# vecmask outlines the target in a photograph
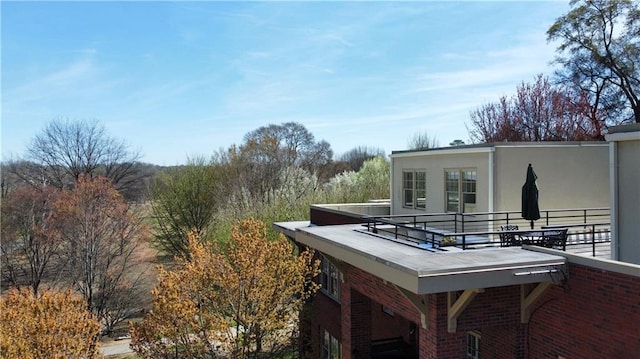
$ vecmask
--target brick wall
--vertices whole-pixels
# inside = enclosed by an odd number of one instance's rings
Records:
[[[552,358],[557,359],[559,355],[569,358],[640,358],[640,277],[611,272],[576,264],[569,264],[569,280],[565,286],[554,288],[540,301],[536,310],[532,315],[529,326],[528,350],[530,358]]]
[[[569,264],[569,281],[563,286],[555,286],[541,298],[533,309],[529,324],[520,324],[520,286],[514,286],[485,289],[483,293],[478,293],[458,319],[456,333],[447,333],[447,294],[443,293],[428,295],[428,330],[420,327],[420,312],[394,286],[364,271],[347,265],[342,286],[341,305],[321,294],[323,300],[316,300],[319,316],[316,321],[330,330],[340,329],[343,348],[343,359],[353,358],[350,351],[356,347],[361,353],[367,353],[365,338],[370,340],[396,336],[408,337],[408,326],[391,324],[381,311],[381,304],[389,307],[395,314],[417,324],[420,358],[448,359],[465,357],[467,332],[474,331],[481,334],[481,352],[483,357],[512,359],[547,358],[557,359],[559,355],[569,358],[633,358],[640,352],[640,278],[574,264]],[[401,323],[393,319],[391,323]],[[340,322],[340,328],[334,326]],[[370,329],[366,330],[367,322]]]
[[[310,212],[310,223],[321,226],[322,225],[331,225],[350,224],[354,224],[363,223],[361,216],[356,214],[341,213],[337,213],[332,211],[321,208],[311,207]]]
[[[520,286],[515,286],[487,289],[477,295],[458,319],[456,333],[447,333],[447,293],[428,294],[428,329],[423,329],[420,324],[420,313],[394,286],[362,270],[346,265],[340,305],[328,298],[315,302],[318,315],[313,319],[315,328],[322,325],[338,332],[343,345],[343,359],[351,359],[352,337],[352,293],[356,293],[355,303],[360,303],[363,296],[370,299],[371,325],[370,338],[390,336],[392,326],[376,315],[381,305],[387,306],[397,314],[416,324],[419,332],[419,357],[427,359],[465,358],[467,332],[474,331],[481,334],[481,356],[485,358],[525,359],[568,358],[640,358],[640,274],[635,276],[597,269],[591,266],[568,263],[569,275],[567,282],[548,291],[532,308],[530,323],[520,324]],[[346,223],[353,223],[353,217],[320,211],[316,213],[312,210],[312,216],[320,225]],[[356,325],[367,320],[357,317]],[[400,324],[398,336],[405,335]],[[364,311],[357,309],[357,316],[361,316]],[[357,333],[354,338],[364,338]]]
[[[481,336],[481,349],[482,357],[495,358],[522,358],[522,354],[519,350],[524,329],[520,324],[520,286],[510,286],[508,287],[488,288],[483,292],[477,294],[457,320],[457,328],[456,333],[448,333],[447,306],[447,294],[443,293],[432,295],[430,300],[436,302],[437,309],[435,330],[426,334],[433,337],[431,342],[435,342],[436,349],[435,354],[431,348],[429,358],[460,358],[466,355],[467,332],[478,332]]]
[[[352,289],[351,294],[351,300],[350,304],[351,310],[351,347],[352,353],[356,353],[358,354],[351,357],[360,358],[358,357],[368,358],[371,353],[371,299]]]
[[[420,358],[429,358],[440,359],[464,357],[466,352],[466,337],[468,331],[476,331],[482,334],[482,349],[483,357],[496,358],[522,358],[522,353],[518,351],[521,346],[524,328],[519,324],[520,316],[520,290],[518,286],[495,288],[489,288],[476,296],[459,318],[456,333],[448,333],[447,320],[447,298],[446,293],[428,295],[429,311],[429,325],[427,330],[421,328],[420,313],[394,286],[368,273],[353,267],[349,267],[342,289],[354,289],[373,300],[372,309],[385,305],[399,315],[416,324],[419,334],[419,346]],[[375,327],[371,329],[371,333],[378,333],[383,330],[387,336],[402,336],[408,338],[408,325],[393,335],[388,330]],[[342,318],[343,331],[348,330],[346,318]],[[373,319],[372,325],[379,323]]]

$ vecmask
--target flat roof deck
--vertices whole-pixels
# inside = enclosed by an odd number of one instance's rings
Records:
[[[565,268],[566,258],[558,255],[536,252],[519,247],[474,249],[470,250],[434,251],[404,244],[361,231],[362,225],[347,225],[309,226],[308,222],[287,222],[274,224],[275,229],[292,237],[297,241],[334,258],[366,271],[416,294],[436,293],[459,290],[556,281],[560,279]]]

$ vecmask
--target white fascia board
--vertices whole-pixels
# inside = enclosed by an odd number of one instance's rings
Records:
[[[458,154],[481,153],[485,153],[494,152],[494,146],[490,147],[464,148],[451,148],[432,150],[421,151],[411,152],[405,152],[393,154],[390,155],[391,158],[402,158],[415,157],[430,156],[448,154]]]
[[[609,134],[605,135],[605,139],[608,141],[619,141],[636,140],[640,140],[640,131],[636,131],[632,132],[622,132]]]

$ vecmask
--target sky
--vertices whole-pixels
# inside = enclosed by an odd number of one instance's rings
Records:
[[[298,121],[319,140],[327,140],[337,156],[359,145],[382,149],[387,153],[407,149],[410,137],[426,133],[444,147],[457,138],[469,143],[469,112],[484,104],[515,93],[518,83],[532,82],[538,73],[552,75],[556,44],[546,42],[546,29],[569,9],[568,1],[474,1],[450,2],[423,1],[401,2],[367,1],[354,2],[266,1],[133,2],[129,1],[85,2],[0,2],[1,23],[1,135],[2,161],[23,157],[30,142],[53,120],[92,120],[103,124],[110,136],[126,142],[132,150],[140,151],[144,162],[167,166],[186,163],[189,158],[205,156],[243,141],[245,134],[262,126]]]

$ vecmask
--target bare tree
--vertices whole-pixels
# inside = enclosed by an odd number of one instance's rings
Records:
[[[229,169],[235,179],[236,193],[245,190],[254,201],[270,203],[272,199],[265,195],[280,187],[282,181],[287,181],[287,177],[283,176],[291,167],[300,167],[323,178],[323,171],[331,161],[333,154],[329,144],[325,141],[315,141],[314,136],[301,124],[291,122],[280,125],[272,125],[261,127],[246,134],[242,146],[232,146],[225,157],[225,162],[229,165]]]
[[[107,177],[118,191],[125,190],[141,179],[134,165],[140,157],[139,153],[130,151],[128,145],[124,142],[110,137],[103,126],[96,121],[82,121],[54,120],[47,125],[42,132],[36,135],[27,149],[27,160],[32,162],[32,166],[11,167],[25,180],[29,183],[40,183],[44,182],[59,188],[67,188],[75,183],[81,175],[95,176],[99,175]]]
[[[59,223],[61,236],[65,242],[65,253],[67,260],[68,277],[76,291],[82,295],[85,300],[87,309],[103,320],[103,324],[113,323],[114,311],[120,309],[121,304],[112,301],[116,298],[123,299],[136,299],[134,295],[122,296],[122,290],[135,288],[140,268],[139,252],[140,244],[148,239],[148,231],[139,217],[132,213],[120,195],[111,185],[109,180],[104,177],[91,178],[87,175],[80,175],[76,186],[72,190],[64,191],[54,205],[56,216],[55,220]],[[116,304],[116,309],[110,306]]]
[[[603,140],[603,127],[598,112],[594,110],[585,97],[567,90],[555,88],[546,77],[538,75],[534,84],[524,83],[518,86],[516,94],[509,98],[503,96],[496,102],[483,105],[470,113],[471,121],[470,135],[471,139],[477,142],[532,141]]]
[[[428,132],[420,132],[415,134],[409,138],[408,143],[408,148],[411,150],[421,150],[439,147],[439,142],[436,137],[430,136]]]
[[[630,119],[640,123],[640,8],[637,1],[625,0],[571,0],[572,9],[566,14],[557,19],[547,32],[548,40],[557,40],[561,42],[557,50],[558,56],[556,60],[563,68],[558,74],[561,82],[571,86],[577,86],[588,94],[590,102],[596,109],[605,111],[610,123]]]
[[[53,210],[52,206],[56,199],[57,191],[50,187],[37,187],[25,185],[10,192],[2,201],[2,244],[0,248],[3,278],[9,283],[15,286],[29,286],[34,294],[38,295],[41,286],[45,281],[51,285],[56,283],[57,275],[60,271],[59,258],[61,242],[53,216]]]
[[[385,153],[384,149],[365,146],[358,146],[346,152],[339,157],[339,161],[347,163],[353,171],[359,171],[362,166],[366,161],[376,157],[384,157]]]

